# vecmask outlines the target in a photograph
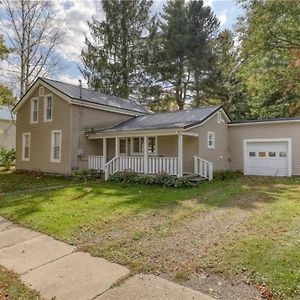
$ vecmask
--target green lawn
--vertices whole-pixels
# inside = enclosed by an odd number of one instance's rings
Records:
[[[247,278],[254,284],[263,284],[274,293],[286,299],[294,299],[299,296],[300,268],[300,237],[299,233],[300,215],[300,179],[285,179],[242,177],[233,180],[207,182],[195,188],[179,189],[135,185],[131,186],[106,182],[96,182],[73,186],[68,186],[53,190],[0,196],[0,215],[68,242],[77,245],[80,249],[125,265],[138,272],[163,273],[180,282],[188,281],[193,288],[193,279],[199,268],[232,282],[238,278]],[[5,190],[13,190],[15,173],[2,176],[6,179]],[[36,183],[30,178],[28,184],[33,187]],[[50,186],[50,179],[46,178],[45,184]],[[66,180],[59,183],[73,184]]]
[[[17,300],[15,299],[22,300],[35,300],[40,299],[39,294],[36,292],[32,290],[27,287],[22,283],[17,275],[7,270],[0,266],[0,299],[3,300]]]
[[[50,186],[54,186],[70,184],[74,183],[73,181],[67,178],[60,176],[55,177],[51,176],[46,176],[42,175],[38,176],[36,174],[22,173],[18,173],[10,171],[6,172],[1,170],[0,175],[0,194],[18,191],[45,187]]]

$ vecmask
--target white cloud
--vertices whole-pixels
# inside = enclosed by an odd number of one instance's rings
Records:
[[[220,22],[220,25],[223,26],[224,26],[227,21],[227,18],[228,10],[226,9],[222,11],[220,15],[217,16]]]
[[[80,62],[80,53],[84,46],[85,35],[89,35],[89,31],[87,21],[91,21],[93,16],[101,17],[102,15],[99,4],[99,1],[83,0],[77,0],[71,1],[63,0],[53,1],[56,11],[56,15],[58,22],[62,22],[63,29],[65,32],[63,43],[56,48],[56,52],[61,56],[67,61],[76,63]]]
[[[203,2],[205,7],[206,6],[211,6],[212,8],[213,4],[213,0],[205,0]]]
[[[56,79],[63,82],[75,85],[79,85],[79,79],[83,80],[82,81],[82,85],[83,87],[87,87],[87,83],[82,77],[78,78],[79,77],[73,77],[66,74],[63,74],[59,76],[58,75]]]

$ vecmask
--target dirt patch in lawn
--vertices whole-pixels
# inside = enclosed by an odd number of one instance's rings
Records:
[[[236,274],[232,280],[225,279],[225,277],[210,273],[199,265],[199,259],[206,255],[211,247],[219,246],[223,242],[229,242],[239,231],[247,220],[263,210],[262,203],[268,200],[262,197],[258,203],[256,195],[250,194],[227,202],[226,206],[214,209],[207,205],[203,205],[202,199],[189,200],[175,206],[169,207],[162,211],[133,216],[122,216],[113,220],[98,223],[93,226],[93,232],[87,228],[81,228],[81,231],[73,242],[78,245],[80,250],[87,251],[97,256],[103,256],[110,260],[126,265],[136,272],[149,272],[173,280],[182,284],[211,295],[219,299],[260,299],[260,294],[255,287],[251,285],[243,274]],[[255,206],[253,199],[256,199]]]

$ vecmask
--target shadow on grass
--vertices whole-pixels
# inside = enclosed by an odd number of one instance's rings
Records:
[[[166,188],[154,186],[130,185],[105,182],[91,183],[84,186],[78,186],[59,188],[57,190],[34,192],[27,194],[22,194],[11,196],[0,196],[0,214],[9,216],[16,220],[21,220],[40,213],[49,215],[54,214],[62,218],[70,213],[79,214],[87,214],[95,215],[95,212],[99,213],[99,217],[109,217],[115,214],[121,214],[125,213],[136,214],[154,210],[164,210],[165,208],[178,207],[186,200],[196,200],[198,204],[213,208],[226,208],[237,207],[241,209],[255,209],[257,205],[274,202],[281,193],[286,193],[287,189],[291,189],[296,185],[300,184],[300,178],[285,179],[254,177],[239,177],[241,178],[224,181],[214,181],[204,183],[197,187],[182,189]]]

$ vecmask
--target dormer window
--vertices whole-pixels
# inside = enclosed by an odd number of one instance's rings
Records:
[[[53,111],[53,96],[51,95],[46,95],[44,98],[44,121],[52,121]]]
[[[31,101],[31,123],[37,123],[38,121],[38,100],[37,98],[33,98]]]

